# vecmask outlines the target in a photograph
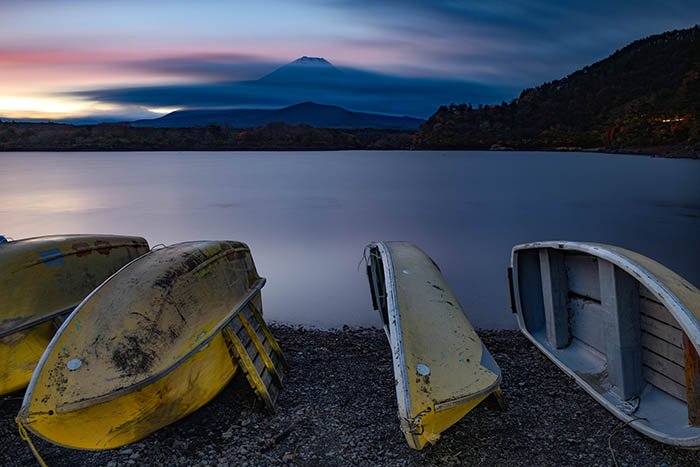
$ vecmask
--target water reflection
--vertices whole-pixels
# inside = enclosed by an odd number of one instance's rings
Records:
[[[3,193],[2,204],[0,207],[0,215],[3,215],[12,213],[19,214],[35,212],[44,213],[72,212],[98,209],[105,206],[105,203],[93,196],[78,190],[53,190],[49,191],[38,191],[14,193]]]
[[[512,244],[535,240],[558,239],[601,241],[625,246],[663,262],[700,286],[700,163],[695,161],[569,153],[319,152],[308,153],[0,153],[0,233],[16,238],[55,233],[115,233],[144,235],[152,245],[196,239],[237,239],[250,244],[260,273],[269,279],[264,294],[266,315],[274,320],[320,326],[380,324],[371,308],[363,270],[357,267],[365,244],[373,240],[409,240],[421,246],[437,261],[474,324],[483,327],[514,327],[514,320],[509,311],[505,273]]]

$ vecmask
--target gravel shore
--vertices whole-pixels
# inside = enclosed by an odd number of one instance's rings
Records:
[[[517,331],[479,331],[503,371],[503,388],[511,406],[503,413],[492,403],[482,404],[446,432],[436,445],[420,451],[409,450],[399,428],[390,353],[383,331],[375,329],[312,330],[276,325],[271,329],[280,342],[290,365],[284,391],[280,394],[276,415],[268,415],[240,375],[220,394],[202,409],[139,442],[117,450],[92,452],[64,449],[36,439],[36,446],[49,466],[192,465],[236,466],[281,465],[341,466],[370,465],[451,465],[516,466],[525,465],[640,466],[645,465],[700,466],[700,452],[672,448],[653,441],[623,425],[561,372]],[[28,446],[20,440],[14,419],[21,402],[21,393],[0,401],[0,465],[31,465],[35,462]]]

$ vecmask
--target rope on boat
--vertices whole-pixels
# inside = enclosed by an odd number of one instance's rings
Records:
[[[366,265],[369,264],[369,258],[381,259],[381,255],[376,253],[372,253],[372,244],[368,244],[364,247],[362,256],[357,266],[357,270],[359,271],[363,263]]]
[[[18,428],[21,439],[27,442],[34,456],[40,465],[42,467],[47,467],[47,465],[43,459],[34,445],[27,431],[18,417],[16,421],[18,425]]]
[[[364,248],[362,256],[357,265],[357,271],[359,272],[361,267],[363,264],[363,262],[366,266],[368,264],[367,251],[367,247]]]
[[[628,425],[639,420],[648,420],[643,417],[634,417],[626,422],[621,422],[615,427],[611,433],[608,438],[608,448],[611,454],[614,466],[619,467],[619,464],[616,457],[615,452],[612,446],[612,438],[619,432]]]

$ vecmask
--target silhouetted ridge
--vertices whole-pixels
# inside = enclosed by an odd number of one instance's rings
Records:
[[[353,112],[337,106],[316,104],[312,102],[306,102],[279,109],[270,110],[250,109],[192,110],[176,111],[157,119],[136,121],[131,124],[135,126],[184,128],[211,125],[217,125],[241,128],[249,128],[260,127],[276,122],[281,122],[291,125],[307,125],[320,128],[360,129],[364,128],[381,129],[415,130],[425,120],[409,117],[399,117],[368,113]]]
[[[700,141],[700,26],[684,30],[677,30],[635,41],[607,58],[573,73],[562,79],[546,83],[534,89],[525,89],[512,103],[474,108],[469,104],[443,106],[420,128],[416,141],[420,148],[471,148],[476,149],[503,146],[523,149],[569,147],[643,148],[685,145],[698,148]]]

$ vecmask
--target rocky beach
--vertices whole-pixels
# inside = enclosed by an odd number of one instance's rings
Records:
[[[421,451],[409,450],[399,428],[390,350],[382,330],[370,328],[347,328],[329,331],[276,325],[271,328],[279,340],[290,365],[285,388],[279,398],[275,415],[268,414],[252,393],[242,375],[238,375],[214,400],[193,414],[137,443],[116,450],[92,452],[61,448],[34,438],[37,448],[49,466],[89,465],[114,467],[123,465],[226,466],[296,465],[329,466],[381,465],[385,466],[518,465],[569,466],[695,466],[700,462],[700,453],[666,446],[645,437],[622,423],[598,404],[558,369],[517,331],[478,331],[503,371],[503,387],[509,403],[508,411],[500,411],[494,401],[487,400],[446,432],[438,443]],[[0,403],[0,436],[3,448],[0,454],[0,466],[34,465],[35,461],[27,444],[20,439],[14,419],[21,402],[22,393],[3,398]]]

